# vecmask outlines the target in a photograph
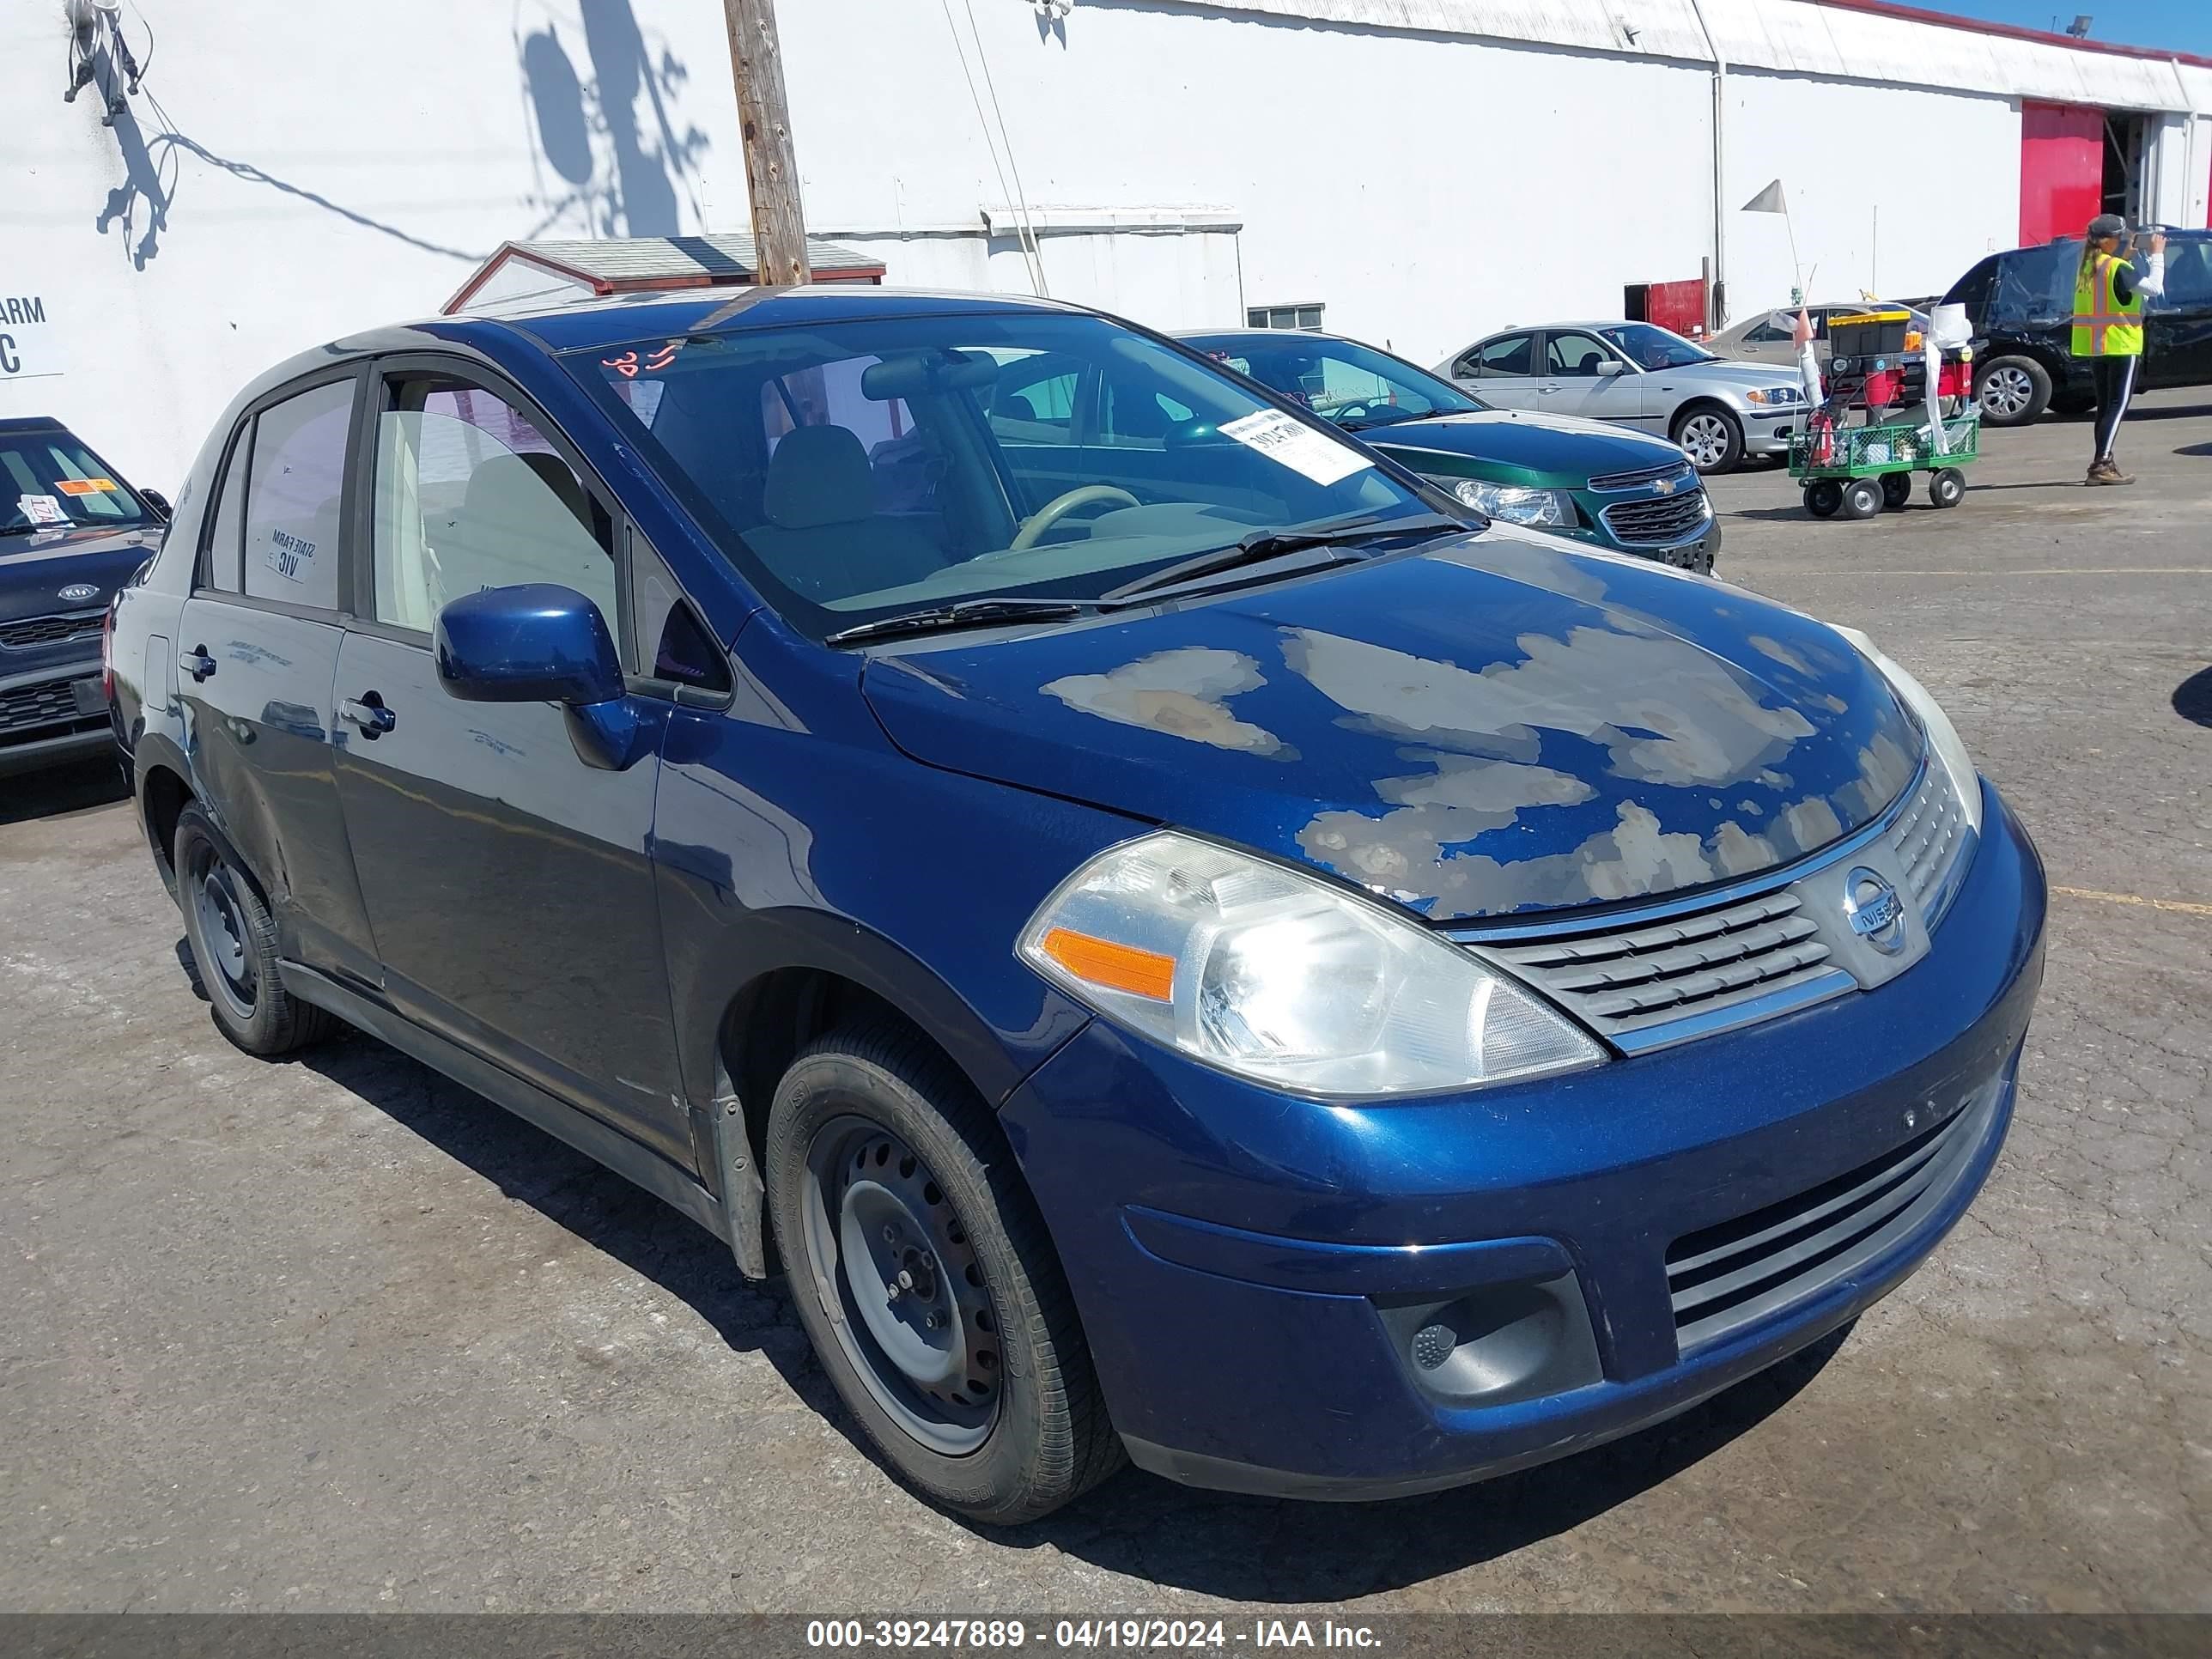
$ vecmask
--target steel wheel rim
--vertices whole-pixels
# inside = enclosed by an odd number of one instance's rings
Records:
[[[810,1269],[839,1345],[872,1398],[906,1433],[927,1449],[950,1457],[969,1455],[985,1443],[996,1423],[1001,1392],[1000,1326],[966,1228],[927,1166],[896,1133],[858,1115],[840,1115],[822,1126],[809,1146],[801,1199]]]
[[[252,1019],[258,1002],[258,978],[252,952],[247,945],[247,925],[229,867],[204,846],[196,850],[191,861],[190,888],[197,922],[196,959],[204,953],[206,960],[200,962],[203,982],[212,994],[220,996],[231,1012],[241,1021]]]
[[[1681,432],[1680,445],[1701,468],[1718,464],[1727,447],[1727,428],[1718,416],[1702,413],[1684,422]]]
[[[2024,370],[2014,368],[2002,368],[1991,371],[1983,383],[1981,402],[1985,411],[2002,416],[2015,416],[2024,411],[2032,398],[2033,389],[2030,379]]]

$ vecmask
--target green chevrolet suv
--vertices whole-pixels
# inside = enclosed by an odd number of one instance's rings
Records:
[[[1491,408],[1427,371],[1374,348],[1343,338],[1304,331],[1245,330],[1184,334],[1184,342],[1340,427],[1489,516],[1699,573],[1711,571],[1722,536],[1698,474],[1682,450],[1670,441],[1600,422]]]

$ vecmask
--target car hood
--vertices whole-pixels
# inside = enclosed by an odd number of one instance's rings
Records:
[[[1686,459],[1674,445],[1608,423],[1575,417],[1498,410],[1444,416],[1356,430],[1353,435],[1417,471],[1430,470],[1427,461],[1446,457],[1447,469],[1457,474],[1467,468],[1450,463],[1471,461],[1560,477],[1577,485],[1594,477],[1651,468]]]
[[[102,607],[154,551],[161,538],[161,526],[143,526],[119,531],[88,526],[67,527],[38,534],[0,536],[0,622]],[[61,590],[90,586],[94,593],[64,599]]]
[[[1419,551],[1176,606],[990,641],[957,635],[870,658],[864,691],[894,742],[921,761],[1205,833],[1337,874],[1441,921],[1582,906],[1699,887],[1791,861],[1877,817],[1913,777],[1922,741],[1877,671],[1826,626],[1725,585],[1496,526]]]
[[[1674,380],[1725,382],[1729,384],[1761,386],[1781,385],[1797,386],[1802,379],[1795,365],[1736,359],[1704,362],[1650,372]]]

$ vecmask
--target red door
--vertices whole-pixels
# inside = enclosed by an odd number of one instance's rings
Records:
[[[2102,206],[2105,112],[2098,108],[2028,101],[2023,104],[2020,238],[2021,246],[2042,245],[2061,236],[2078,235]]]

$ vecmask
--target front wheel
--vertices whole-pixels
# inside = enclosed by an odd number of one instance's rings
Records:
[[[1713,474],[1730,471],[1742,458],[1743,430],[1736,417],[1726,409],[1709,404],[1695,406],[1678,416],[1670,433],[1673,441],[1686,453],[1699,473]]]
[[[1882,508],[1883,493],[1872,479],[1863,478],[1851,480],[1843,489],[1841,505],[1844,516],[1851,520],[1867,520],[1876,516]]]
[[[949,1062],[911,1030],[888,1022],[836,1032],[801,1054],[779,1085],[768,1125],[766,1175],[771,1218],[801,1322],[841,1398],[896,1472],[932,1499],[980,1522],[1003,1526],[1037,1518],[1075,1498],[1121,1466],[1122,1449],[1107,1418],[1071,1296],[1043,1226],[988,1111]]]
[[[2029,423],[2039,416],[2049,405],[2054,392],[2050,374],[2042,364],[2030,356],[2009,356],[1995,358],[1982,368],[1976,382],[1976,394],[1984,421],[1995,426],[2012,426]]]
[[[1841,484],[1832,479],[1813,481],[1805,489],[1804,503],[1808,513],[1819,519],[1832,518],[1842,506],[1843,494]]]
[[[1930,480],[1929,493],[1931,504],[1939,508],[1948,508],[1958,505],[1966,490],[1966,483],[1962,472],[1955,468],[1944,468],[1935,472]]]

